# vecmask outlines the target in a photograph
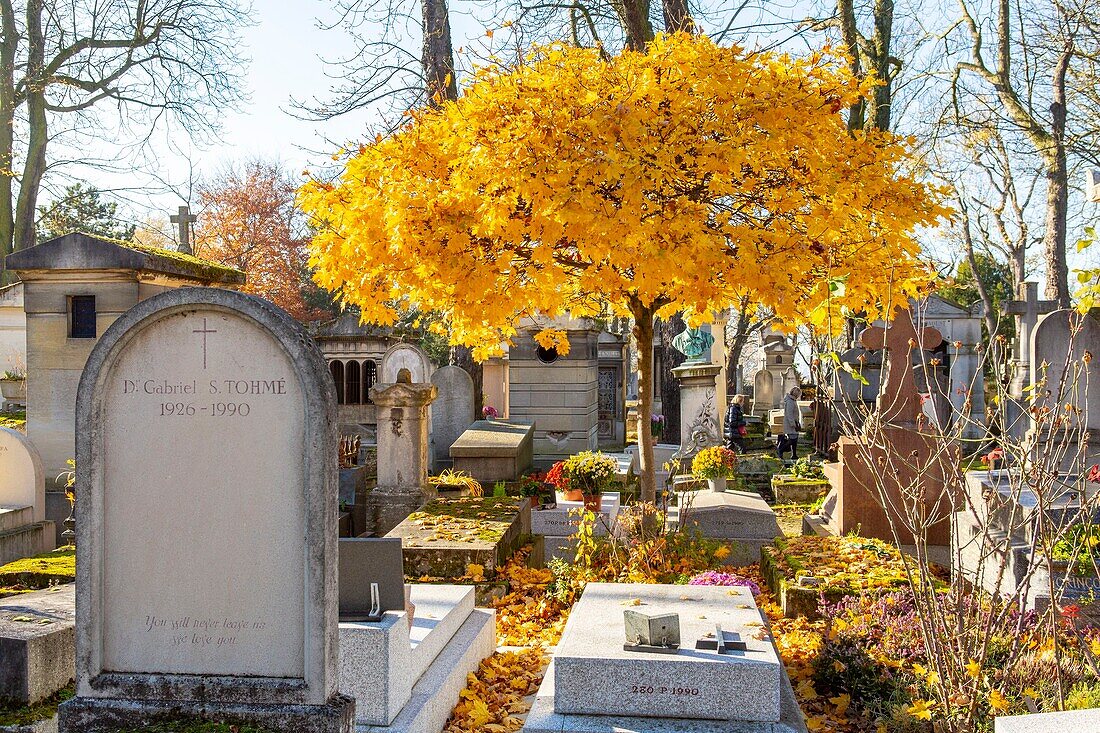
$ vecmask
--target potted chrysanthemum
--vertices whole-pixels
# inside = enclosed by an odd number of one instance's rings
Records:
[[[734,477],[736,468],[737,454],[733,451],[721,446],[702,449],[694,458],[692,464],[692,472],[696,476],[707,480],[711,489],[717,492],[725,492],[727,480]]]
[[[611,486],[614,480],[618,465],[615,459],[608,455],[599,452],[583,451],[572,456],[565,461],[562,472],[568,481],[571,490],[580,492],[586,509],[599,512],[601,500],[600,494]]]

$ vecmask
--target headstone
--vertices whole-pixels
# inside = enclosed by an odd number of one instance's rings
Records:
[[[753,380],[754,387],[753,414],[766,417],[769,410],[779,407],[783,398],[787,372],[793,368],[795,350],[791,343],[783,334],[768,329],[761,336],[762,343],[760,353],[761,368],[755,373]]]
[[[725,561],[731,564],[742,565],[760,561],[760,548],[769,545],[782,534],[774,511],[759,494],[753,492],[700,490],[693,492],[685,492],[681,495],[677,518],[681,528],[696,530],[705,537],[729,541],[732,546],[732,553]]]
[[[721,444],[721,416],[717,402],[716,378],[721,370],[721,366],[712,364],[693,364],[689,363],[671,370],[679,382],[680,390],[680,415],[681,433],[679,437],[681,446],[682,457],[689,460],[702,448]]]
[[[337,494],[334,390],[323,359],[299,324],[266,300],[224,290],[191,288],[164,292],[138,304],[112,324],[91,353],[77,394],[77,446],[77,696],[60,707],[60,731],[85,733],[133,727],[159,719],[227,717],[279,730],[349,731],[355,703],[337,693]]]
[[[399,343],[388,349],[383,357],[382,362],[380,382],[389,383],[395,383],[399,381],[399,375],[403,369],[409,371],[409,381],[413,383],[428,383],[431,376],[431,365],[426,354],[419,348],[414,345],[405,343]]]
[[[1013,360],[1014,374],[1009,386],[1009,394],[1015,401],[1022,402],[1025,398],[1026,390],[1031,382],[1031,346],[1038,322],[1045,315],[1057,309],[1057,302],[1052,300],[1040,300],[1038,296],[1038,282],[1024,282],[1017,285],[1017,299],[1006,304],[1006,312],[1016,316],[1016,346]],[[1026,409],[1020,404],[1011,409],[1008,417],[1009,427],[1018,436],[1022,436],[1024,431],[1019,417],[1026,414]]]
[[[341,538],[339,542],[339,606],[341,619],[364,616],[373,610],[376,599],[378,615],[390,611],[405,611],[405,588],[401,539],[379,538]],[[378,593],[372,594],[372,584],[376,587]]]
[[[41,459],[33,444],[20,432],[6,428],[0,428],[0,565],[17,559],[50,551],[55,547],[54,523],[45,519],[45,479]]]
[[[451,365],[437,370],[431,375],[431,382],[437,387],[438,396],[431,405],[431,439],[433,459],[436,467],[450,463],[450,447],[475,420],[475,394],[473,380],[467,372],[460,367]]]

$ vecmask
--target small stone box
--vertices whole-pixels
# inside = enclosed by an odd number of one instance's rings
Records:
[[[573,535],[580,523],[584,503],[580,501],[564,501],[559,493],[556,508],[536,508],[531,510],[531,534],[555,537],[567,537]],[[601,493],[601,510],[593,529],[594,535],[605,536],[614,527],[621,504],[620,494],[616,492]]]
[[[782,667],[751,594],[747,589],[720,587],[590,583],[572,612],[554,656],[554,711],[565,715],[615,715],[648,717],[779,722]],[[623,642],[626,634],[623,610],[627,607],[650,614],[679,614],[682,648],[675,654],[624,651]],[[739,633],[748,649],[720,655],[715,650],[694,650],[695,641],[713,633],[719,624],[723,630]]]
[[[515,480],[532,465],[534,425],[514,423],[498,420],[480,420],[475,422],[459,436],[449,448],[454,470],[466,472],[481,482],[490,482]]]

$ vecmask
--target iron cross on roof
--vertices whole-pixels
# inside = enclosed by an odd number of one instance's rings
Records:
[[[894,311],[894,317],[888,327],[872,326],[861,332],[859,339],[864,348],[871,350],[887,349],[888,353],[888,371],[878,399],[879,418],[884,422],[894,421],[913,422],[921,411],[921,399],[917,389],[911,366],[911,353],[916,349],[928,350],[937,348],[944,340],[936,328],[923,328],[918,332],[915,328],[910,312],[907,307],[897,306]]]
[[[171,223],[178,225],[179,233],[179,251],[186,254],[193,254],[190,241],[190,225],[197,221],[197,215],[190,213],[189,206],[183,205],[178,208],[178,214],[174,214],[170,216]]]

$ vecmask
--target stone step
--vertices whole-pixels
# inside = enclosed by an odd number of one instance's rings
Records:
[[[27,525],[34,524],[34,511],[33,506],[22,506],[0,505],[0,532],[12,530]]]
[[[50,589],[0,599],[0,698],[6,698],[29,704],[43,700],[67,685],[73,680],[75,672],[75,584],[70,583]]]
[[[380,622],[343,622],[339,624],[340,646],[340,691],[356,700],[355,720],[358,725],[387,725],[395,719],[409,702],[415,686],[447,648],[474,611],[474,588],[470,586],[438,585],[410,585],[410,600],[416,606],[411,626],[405,612],[387,612]]]
[[[465,622],[474,610],[475,589],[471,586],[421,584],[411,586],[411,602],[415,604],[414,621],[410,630],[411,658],[414,682],[422,676]]]
[[[495,613],[489,610],[475,609],[413,688],[410,699],[390,725],[357,725],[356,733],[440,733],[445,725],[466,684],[467,674],[476,670],[481,661],[492,654],[495,648]]]
[[[821,465],[826,478],[829,482],[831,487],[836,488],[839,486],[841,471],[841,466],[840,462],[828,462]]]
[[[0,530],[0,566],[19,559],[39,555],[54,550],[55,529],[53,521],[40,521],[5,530]]]

